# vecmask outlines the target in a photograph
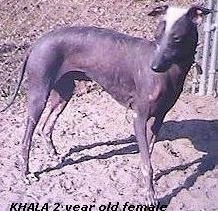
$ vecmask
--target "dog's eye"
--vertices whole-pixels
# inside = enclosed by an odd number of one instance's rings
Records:
[[[173,38],[173,42],[176,43],[180,43],[181,41],[181,37],[174,35]]]

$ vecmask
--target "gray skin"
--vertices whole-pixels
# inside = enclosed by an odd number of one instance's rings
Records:
[[[209,14],[208,10],[198,7],[192,7],[187,14],[180,18],[173,26],[169,33],[165,35],[164,28],[164,23],[162,23],[155,42],[122,34],[111,30],[93,27],[77,27],[65,28],[55,31],[49,33],[37,41],[28,54],[24,63],[21,78],[15,93],[17,93],[26,69],[28,73],[28,116],[26,129],[22,144],[22,153],[25,169],[25,173],[29,174],[29,163],[28,163],[32,138],[35,128],[50,96],[51,102],[51,108],[42,129],[51,150],[56,154],[57,152],[52,140],[52,133],[55,123],[74,93],[75,85],[75,81],[89,80],[93,80],[97,82],[114,98],[120,103],[126,107],[134,110],[136,114],[134,121],[135,134],[138,142],[141,156],[141,168],[144,178],[147,195],[146,200],[149,205],[155,202],[153,183],[153,170],[151,164],[150,156],[153,148],[153,144],[166,114],[175,103],[183,89],[184,80],[193,62],[197,41],[197,25],[192,21],[197,15],[197,11],[201,10],[205,14]],[[168,7],[160,7],[149,14],[154,16],[165,12]],[[49,120],[52,124],[48,125]]]

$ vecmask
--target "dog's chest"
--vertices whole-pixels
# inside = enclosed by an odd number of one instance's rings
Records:
[[[152,114],[160,113],[164,113],[168,111],[176,102],[180,95],[183,89],[183,80],[179,80],[178,76],[173,78],[171,76],[167,75],[166,77],[162,77],[158,78],[155,79],[153,85],[152,83],[152,88],[149,89],[150,91],[148,95],[149,102],[150,108]]]

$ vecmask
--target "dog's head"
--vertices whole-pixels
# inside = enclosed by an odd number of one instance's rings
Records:
[[[171,65],[175,63],[177,64],[187,60],[187,57],[192,57],[195,53],[196,48],[198,39],[197,25],[202,21],[203,17],[211,12],[210,10],[200,6],[193,6],[189,8],[170,7],[166,5],[165,6],[157,7],[151,11],[148,15],[153,16],[158,16],[162,15],[163,17],[159,23],[155,38],[157,43],[157,50],[154,57],[153,61],[151,65],[151,69],[156,72],[163,72],[169,69]]]

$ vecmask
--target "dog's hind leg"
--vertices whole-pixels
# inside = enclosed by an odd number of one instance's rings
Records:
[[[41,135],[45,138],[46,142],[46,145],[48,153],[50,153],[56,155],[58,154],[53,142],[52,135],[55,123],[57,120],[59,116],[63,111],[67,104],[67,102],[62,99],[53,89],[50,96],[51,102],[51,106],[49,107],[49,111],[45,120],[42,127],[41,131]],[[52,116],[56,113],[55,117],[53,120],[51,125],[47,126],[51,120]]]
[[[55,125],[59,117],[66,107],[72,96],[74,91],[75,85],[73,76],[69,74],[66,74],[59,79],[54,86],[50,96],[51,104],[49,112],[45,121],[42,128],[42,133],[46,141],[47,148],[48,152],[54,154],[58,155],[55,145],[54,145],[52,136]]]
[[[50,81],[37,80],[36,78],[31,77],[29,78],[29,82],[28,111],[28,115],[27,124],[24,137],[22,143],[22,155],[25,169],[24,172],[26,176],[29,172],[29,158],[32,139],[33,134],[36,127],[38,123],[42,113],[46,105],[50,91]]]

